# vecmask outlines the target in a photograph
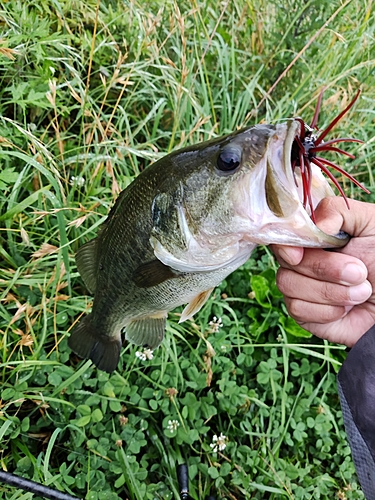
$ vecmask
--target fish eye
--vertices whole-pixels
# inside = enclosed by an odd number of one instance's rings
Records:
[[[220,172],[229,174],[234,172],[239,166],[241,162],[241,149],[237,147],[231,146],[223,149],[220,153],[217,158],[217,168]]]

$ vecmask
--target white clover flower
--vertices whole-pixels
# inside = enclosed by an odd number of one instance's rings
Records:
[[[146,355],[145,353],[140,351],[136,351],[135,356],[141,360],[144,361],[146,360]]]
[[[227,437],[221,433],[220,432],[220,436],[214,435],[211,443],[210,446],[212,449],[215,454],[218,451],[222,451],[226,448],[227,444]]]
[[[135,356],[141,360],[144,361],[153,359],[153,351],[150,349],[144,349],[142,353],[142,351],[136,351]]]
[[[221,327],[223,326],[222,319],[215,316],[214,316],[212,321],[209,322],[209,326],[211,327],[212,332],[218,332]]]
[[[180,425],[178,421],[176,420],[169,420],[168,423],[167,429],[171,432],[175,432],[179,426]]]
[[[154,355],[151,349],[145,349],[142,351],[138,351],[135,353],[136,357],[140,359],[142,361],[146,361],[146,359],[151,359],[155,356]]]
[[[150,349],[145,349],[143,353],[145,355],[146,359],[151,360],[153,359],[153,351]]]
[[[81,176],[71,176],[69,181],[70,185],[75,186],[82,187],[85,183],[85,178]]]

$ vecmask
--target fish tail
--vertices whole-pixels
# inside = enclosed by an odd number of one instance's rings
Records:
[[[111,336],[103,334],[97,331],[95,324],[92,320],[92,314],[83,318],[71,334],[68,340],[68,345],[75,354],[82,358],[86,358],[91,359],[98,368],[109,373],[114,371],[118,364],[122,344],[120,335],[116,336]]]

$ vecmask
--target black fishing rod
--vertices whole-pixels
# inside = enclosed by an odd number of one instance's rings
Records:
[[[0,471],[0,482],[10,485],[23,490],[29,492],[33,493],[41,497],[53,500],[80,500],[76,497],[71,495],[49,487],[36,482],[16,475],[9,472]]]
[[[9,472],[0,471],[0,482],[1,482],[25,491],[30,492],[44,498],[52,500],[80,500],[79,497],[74,496],[49,487],[28,479],[21,477]],[[179,486],[180,498],[182,500],[190,500],[188,488],[188,466],[185,464],[181,464],[177,466],[177,477]],[[210,496],[205,500],[216,500],[214,496]]]
[[[180,500],[191,500],[191,498],[188,491],[188,481],[189,483],[188,475],[188,468],[187,464],[181,464],[177,466],[177,476],[179,487],[180,496]],[[208,500],[216,500],[215,496],[210,496],[205,499]]]

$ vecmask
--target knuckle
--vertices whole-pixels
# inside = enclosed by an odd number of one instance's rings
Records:
[[[312,263],[312,271],[314,275],[315,276],[319,278],[325,278],[327,275],[327,268],[325,264],[322,260],[317,260]]]
[[[346,203],[340,197],[334,196],[330,196],[332,197],[327,197],[322,199],[319,204],[319,210],[322,210],[328,213],[332,212],[336,212],[339,207],[342,206],[343,202]]]
[[[338,320],[344,316],[345,312],[345,308],[341,306],[329,305],[320,306],[319,315],[316,315],[315,322],[318,324],[328,324]]]
[[[314,260],[311,264],[312,273],[315,279],[319,279],[323,282],[328,282],[328,280],[335,282],[340,280],[341,272],[341,268],[338,261],[334,261],[329,254],[329,258],[325,258],[327,259],[322,258]]]
[[[350,300],[349,296],[349,292],[348,288],[344,286],[327,283],[322,283],[321,292],[321,299],[328,305],[346,304]]]
[[[334,207],[334,203],[335,197],[328,197],[324,198],[320,201],[319,206],[321,209],[328,210],[332,209]]]

